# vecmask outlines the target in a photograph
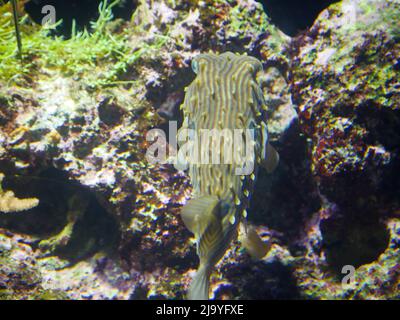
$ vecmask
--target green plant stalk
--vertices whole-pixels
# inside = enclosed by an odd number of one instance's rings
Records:
[[[22,43],[20,34],[18,17],[17,6],[17,0],[11,0],[13,12],[13,16],[15,28],[16,38],[17,38],[18,54],[20,59],[22,59]]]

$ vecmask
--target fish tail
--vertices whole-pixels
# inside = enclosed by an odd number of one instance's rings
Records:
[[[209,278],[211,273],[211,269],[209,266],[205,265],[201,265],[191,283],[188,294],[188,299],[191,300],[208,300],[209,298]]]

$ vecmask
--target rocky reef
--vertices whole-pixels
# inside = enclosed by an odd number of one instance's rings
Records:
[[[399,202],[400,182],[400,91],[399,72],[400,42],[399,5],[398,1],[346,0],[333,4],[323,11],[309,29],[294,37],[289,37],[275,27],[260,3],[252,0],[200,1],[139,0],[135,2],[132,19],[114,19],[112,11],[121,1],[105,2],[99,7],[99,15],[87,31],[73,28],[69,38],[59,37],[51,28],[38,25],[26,14],[21,20],[23,54],[21,62],[17,57],[9,4],[0,7],[0,79],[0,175],[4,177],[0,191],[0,205],[4,193],[22,201],[31,200],[25,211],[0,210],[0,299],[182,299],[198,264],[192,237],[181,222],[180,209],[191,196],[190,182],[186,175],[169,164],[150,164],[146,159],[146,132],[154,128],[168,129],[168,120],[182,121],[179,109],[186,87],[195,77],[189,65],[193,56],[206,51],[247,53],[263,61],[264,71],[259,77],[267,104],[270,138],[282,158],[277,171],[271,175],[261,172],[247,217],[264,239],[273,243],[270,253],[261,261],[254,261],[235,241],[211,277],[213,299],[400,299],[400,206]],[[354,278],[346,282],[342,270],[345,265],[354,267]]]

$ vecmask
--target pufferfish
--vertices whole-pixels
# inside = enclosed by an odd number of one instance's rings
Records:
[[[224,156],[224,152],[232,152],[230,161],[208,162],[194,161],[185,157],[193,189],[193,198],[182,208],[181,217],[186,227],[194,234],[200,263],[189,289],[188,299],[201,300],[209,299],[209,279],[214,267],[224,255],[233,240],[238,237],[239,228],[245,230],[242,243],[254,257],[262,258],[268,251],[270,247],[260,239],[254,228],[246,228],[247,209],[257,176],[258,166],[264,166],[269,173],[274,170],[280,160],[276,151],[268,142],[266,119],[266,107],[261,89],[256,80],[256,74],[262,70],[262,63],[254,57],[227,52],[222,54],[201,54],[192,59],[192,68],[197,76],[187,88],[185,98],[181,107],[184,117],[183,124],[178,133],[178,141],[184,130],[200,135],[200,131],[211,131],[214,139],[214,133],[228,130],[243,132],[251,132],[251,138],[248,142],[244,133],[239,135],[239,145],[233,145],[233,134],[224,136],[218,143],[211,143],[209,149],[204,152],[209,155],[213,152],[220,156]],[[243,153],[247,142],[254,152]],[[231,148],[224,149],[223,144],[229,140]],[[197,143],[204,148],[207,144],[197,139]],[[240,170],[250,164],[251,171]],[[191,133],[186,133],[187,142]]]

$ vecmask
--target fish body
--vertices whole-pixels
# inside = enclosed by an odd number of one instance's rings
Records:
[[[265,166],[269,171],[273,170],[279,160],[275,151],[268,143],[267,125],[264,121],[265,115],[265,105],[262,92],[256,81],[256,74],[262,70],[262,64],[254,57],[227,52],[222,54],[199,54],[192,62],[192,68],[197,76],[187,88],[183,104],[184,122],[178,134],[190,130],[200,137],[202,131],[211,132],[211,140],[223,132],[228,132],[221,139],[209,144],[202,140],[197,142],[203,150],[198,152],[209,160],[213,158],[213,153],[219,155],[219,162],[207,161],[209,162],[188,160],[188,169],[193,189],[193,197],[182,209],[181,216],[186,226],[195,236],[200,264],[189,290],[188,299],[209,299],[209,280],[213,267],[223,256],[233,240],[237,237],[239,224],[245,221],[246,212],[255,182],[259,165]],[[226,149],[224,143],[232,147]],[[236,131],[240,132],[235,140]]]

